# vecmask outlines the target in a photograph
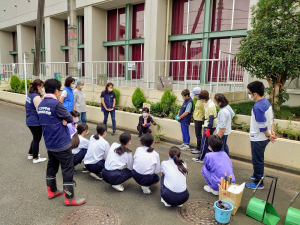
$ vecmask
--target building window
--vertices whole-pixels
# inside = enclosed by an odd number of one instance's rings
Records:
[[[133,13],[132,30],[132,39],[135,39],[144,38],[144,4],[133,5]]]
[[[204,16],[204,6],[205,0],[174,0],[173,3],[172,27],[172,35],[184,34],[199,33],[203,32]]]
[[[136,45],[132,45],[132,61],[144,61],[144,44],[134,44]],[[132,79],[139,79],[143,78],[143,69],[144,63],[140,62],[136,62],[136,70],[133,70],[132,73]]]
[[[66,76],[68,76],[69,72],[69,50],[65,50],[65,54],[66,70]],[[63,21],[65,22],[65,46],[68,46],[68,36],[69,38],[68,29],[68,22],[67,20]]]
[[[78,39],[78,45],[84,45],[84,17],[82,16],[78,16],[78,35],[77,33]],[[78,48],[78,62],[81,62],[81,68],[79,69],[79,73],[81,76],[85,76],[85,64],[83,62],[85,61],[84,54],[85,51],[84,48]]]
[[[121,40],[125,40],[125,36],[126,20],[126,15],[125,8],[120,8],[122,9],[117,9],[108,11],[108,41],[114,41]]]
[[[110,62],[108,62],[108,76],[111,77],[124,77],[124,72],[125,70],[124,63],[121,62],[124,61],[125,61],[125,46],[112,46],[108,47],[108,57],[107,55],[108,61],[112,61]]]

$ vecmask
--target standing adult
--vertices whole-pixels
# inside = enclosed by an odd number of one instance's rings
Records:
[[[270,141],[275,142],[277,138],[273,130],[274,122],[274,117],[272,107],[270,103],[264,96],[264,92],[265,88],[262,82],[258,81],[250,82],[247,87],[248,91],[249,98],[255,102],[255,103],[251,112],[250,136],[252,157],[252,161],[254,173],[250,177],[254,182],[246,184],[246,187],[249,188],[255,189],[260,180],[264,174],[264,154],[266,147]],[[264,189],[263,181],[258,187],[258,189]]]
[[[74,89],[74,94],[75,104],[74,108],[80,115],[79,114],[79,119],[78,124],[81,123],[85,123],[87,122],[86,115],[86,101],[85,94],[83,88],[84,90],[84,82],[82,81],[78,81],[77,84],[75,91]]]
[[[228,100],[226,98],[223,94],[216,94],[214,98],[214,99],[216,106],[220,107],[220,111],[218,112],[216,128],[217,135],[222,138],[223,145],[221,151],[225,151],[229,157],[229,148],[227,144],[227,140],[228,136],[231,132],[232,119],[235,115],[234,111],[232,109],[229,104]]]
[[[112,135],[115,135],[116,127],[115,114],[115,110],[116,98],[115,94],[113,90],[114,85],[111,83],[107,83],[107,84],[104,91],[102,91],[101,96],[101,108],[104,114],[104,118],[103,123],[107,125],[108,115],[111,114],[112,123],[113,127]]]
[[[29,94],[27,95],[25,107],[26,109],[26,124],[32,133],[33,139],[31,143],[28,155],[28,159],[33,159],[33,163],[37,163],[41,162],[46,161],[46,158],[40,158],[39,155],[39,144],[42,137],[42,127],[39,122],[39,118],[37,112],[38,106],[42,100],[40,95],[44,92],[43,83],[44,82],[39,79],[35,79],[31,84],[31,86],[29,90]]]
[[[60,96],[61,83],[55,79],[48,79],[45,83],[45,87],[46,93],[38,108],[39,121],[43,129],[44,140],[48,153],[49,160],[47,166],[46,179],[48,194],[48,198],[53,198],[63,194],[65,195],[64,204],[67,205],[81,205],[87,201],[83,198],[75,198],[74,189],[75,181],[73,180],[74,168],[72,153],[71,137],[67,127],[66,128],[67,123],[73,122],[73,118],[69,112],[65,108],[62,103],[57,100]],[[59,169],[60,164],[63,178],[63,190],[57,189],[56,182],[56,175]]]
[[[205,109],[204,121],[203,136],[202,134],[201,147],[200,152],[197,158],[195,158],[191,159],[195,162],[204,163],[204,158],[206,154],[208,151],[208,137],[214,133],[216,127],[217,117],[217,113],[216,108],[214,102],[210,99],[208,91],[204,90],[202,90],[199,96],[201,102],[205,103],[204,109]]]
[[[197,100],[196,104],[195,105],[195,109],[193,113],[194,124],[195,128],[195,132],[197,140],[197,147],[194,149],[192,151],[193,154],[199,154],[201,148],[202,134],[203,119],[205,111],[204,106],[205,104],[201,102],[199,96],[201,92],[201,88],[199,87],[195,87],[192,92],[191,97],[195,97]]]
[[[75,79],[71,77],[67,77],[65,80],[65,82],[63,90],[61,94],[60,101],[63,105],[69,112],[73,110],[74,110],[74,97],[73,90],[76,86],[75,83]]]

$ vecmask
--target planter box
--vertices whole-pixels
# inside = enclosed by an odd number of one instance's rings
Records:
[[[19,104],[24,105],[25,105],[26,97],[25,95],[15,93],[4,91],[0,91],[0,100],[6,101]]]

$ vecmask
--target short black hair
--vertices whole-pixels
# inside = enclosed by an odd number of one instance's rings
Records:
[[[46,80],[44,84],[45,92],[50,94],[54,94],[56,90],[59,90],[60,92],[61,86],[61,82],[55,79],[50,79]]]
[[[199,99],[203,99],[207,101],[208,99],[209,101],[209,92],[206,90],[202,90],[199,95]]]
[[[65,80],[64,86],[66,87],[70,87],[72,82],[76,80],[72,77],[67,77]]]
[[[188,89],[184,89],[181,93],[181,95],[185,96],[189,96],[190,98],[190,91]]]
[[[208,139],[208,145],[211,146],[211,147],[214,152],[217,152],[221,151],[223,145],[223,141],[222,141],[221,137],[220,137],[216,135],[211,135]]]
[[[80,115],[78,111],[74,110],[70,111],[70,114],[74,117],[79,117]]]
[[[143,112],[149,113],[149,108],[145,107],[142,109],[142,113]]]
[[[252,93],[252,94],[256,93],[260,96],[264,96],[264,93],[265,89],[264,84],[260,81],[254,81],[252,82],[247,85],[247,89],[249,89]]]
[[[218,103],[222,102],[221,103],[220,108],[222,108],[228,105],[229,103],[229,102],[226,97],[222,94],[218,93],[219,94],[216,94],[214,98],[217,102]]]

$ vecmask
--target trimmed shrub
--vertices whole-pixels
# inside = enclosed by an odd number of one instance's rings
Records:
[[[119,102],[119,98],[120,94],[119,90],[118,90],[115,88],[113,88],[114,94],[115,92],[116,100],[116,104],[114,105],[118,105]]]
[[[21,90],[25,91],[25,79],[23,79],[20,85],[20,90]],[[30,87],[30,84],[32,81],[28,79],[27,80],[27,91]]]
[[[134,93],[133,92],[132,101],[133,105],[138,109],[142,107],[143,103],[147,101],[146,100],[143,93],[140,89],[139,87],[137,88],[136,89]]]
[[[21,83],[19,78],[17,77],[19,76],[13,75],[11,78],[10,83],[11,89],[16,92],[17,91],[19,90]]]
[[[161,98],[161,105],[160,103],[161,109],[164,109],[166,105],[170,105],[170,106],[176,101],[177,97],[173,94],[171,92],[169,89],[166,89],[164,92],[164,93]]]
[[[255,103],[254,101],[250,101],[248,102],[244,102],[236,104],[230,104],[230,105],[233,110],[235,109],[237,114],[247,115],[251,115],[251,112],[253,107]]]

